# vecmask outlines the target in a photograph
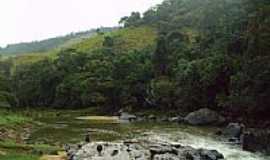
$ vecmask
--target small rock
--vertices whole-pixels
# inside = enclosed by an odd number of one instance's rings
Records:
[[[217,160],[224,159],[224,156],[217,151],[215,150],[208,150],[202,149],[201,151],[200,149],[200,154],[203,159],[208,160]]]
[[[122,112],[119,118],[120,120],[132,122],[136,120],[137,118],[137,116],[135,115],[130,114],[126,112]]]
[[[167,117],[163,117],[159,120],[161,120],[161,122],[169,122],[169,118]]]
[[[180,116],[176,116],[178,117],[173,117],[168,120],[171,122],[176,123],[180,123],[184,122],[184,118]]]
[[[220,130],[219,130],[215,132],[215,135],[220,136],[224,133]]]
[[[151,115],[148,116],[148,119],[153,121],[157,120],[157,117],[156,116],[151,114]]]
[[[85,142],[88,143],[90,142],[90,134],[87,134],[85,138]]]

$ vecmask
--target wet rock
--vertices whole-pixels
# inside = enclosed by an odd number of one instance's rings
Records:
[[[207,108],[204,108],[197,111],[193,112],[189,114],[185,117],[185,122],[192,125],[217,125],[221,124],[225,122],[225,118],[219,115],[218,113]]]
[[[166,117],[163,117],[159,120],[162,122],[169,122],[169,119],[171,118],[169,118],[165,116]]]
[[[270,131],[249,131],[244,133],[241,138],[242,140],[242,146],[243,150],[254,152],[262,152],[267,154],[270,155]]]
[[[145,120],[147,119],[143,116],[137,116],[137,117],[136,121],[139,122],[147,121]]]
[[[215,135],[220,136],[223,134],[222,130],[219,130],[215,132]]]
[[[151,148],[149,149],[151,154],[151,157],[155,157],[153,156],[158,155],[169,153],[170,154],[177,155],[177,152],[173,147],[165,145],[157,144],[149,147]]]
[[[84,146],[74,154],[70,157],[74,158],[71,160],[106,160],[110,159],[111,160],[127,160],[136,159],[134,158],[143,160],[148,158],[149,152],[148,152],[141,147],[136,145],[125,145],[122,143],[111,143],[101,142],[97,142],[95,143],[91,143],[87,144]],[[98,150],[98,148],[102,148],[100,147],[104,148],[102,150]]]
[[[149,115],[148,118],[148,120],[152,121],[156,121],[157,119],[158,118],[154,115]]]
[[[122,112],[119,118],[120,120],[125,121],[132,122],[136,120],[137,118],[137,116],[135,115],[130,114],[126,112]]]
[[[169,122],[176,123],[180,123],[184,122],[184,118],[180,116],[175,117],[169,118]]]
[[[166,154],[162,154],[156,155],[151,159],[156,160],[180,160],[178,156],[177,155],[173,155],[168,153],[164,153]]]
[[[85,142],[88,143],[90,143],[91,137],[90,139],[90,134],[86,134],[85,138]]]
[[[231,138],[229,138],[228,141],[232,144],[238,144],[236,145],[241,144],[241,142],[239,138],[233,137]]]
[[[224,132],[224,135],[229,137],[232,138],[237,138],[239,139],[241,135],[244,131],[245,126],[243,124],[235,123],[230,123],[226,128]]]
[[[215,150],[209,150],[201,149],[200,151],[199,149],[200,157],[201,157],[205,160],[215,160],[224,159],[224,156],[222,154]]]
[[[105,142],[98,142],[90,143],[85,145],[80,149],[76,151],[69,155],[69,160],[135,160],[133,159],[140,160],[145,160],[149,159],[154,160],[220,160],[224,158],[222,154],[214,150],[199,149],[195,149],[191,147],[180,146],[182,144],[173,144],[161,142],[141,140],[129,140],[131,141],[109,143]]]

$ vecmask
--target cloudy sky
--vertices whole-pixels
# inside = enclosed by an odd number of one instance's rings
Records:
[[[120,18],[126,15],[128,15],[133,11],[138,11],[142,12],[146,10],[150,7],[162,2],[164,0],[0,0],[0,46],[4,47],[5,45],[13,43],[24,42],[43,39],[66,34],[72,32],[81,31],[102,26],[117,26]]]

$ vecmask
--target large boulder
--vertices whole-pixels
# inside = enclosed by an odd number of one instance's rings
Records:
[[[229,123],[231,124],[227,124],[229,125],[225,128],[224,135],[229,137],[232,138],[237,138],[239,139],[242,134],[243,134],[245,126],[243,124],[235,123]]]
[[[114,142],[97,142],[89,143],[83,146],[76,151],[71,153],[67,150],[69,156],[69,160],[136,160],[178,160],[222,160],[224,159],[223,155],[216,151],[215,150],[197,149],[191,147],[171,144],[168,143],[148,141],[142,140],[144,141]]]
[[[220,115],[216,112],[207,108],[204,108],[199,110],[188,114],[185,118],[185,122],[192,125],[216,125],[223,124],[225,122],[225,118]]]

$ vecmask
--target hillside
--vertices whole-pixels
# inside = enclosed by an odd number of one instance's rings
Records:
[[[86,39],[80,43],[75,44],[69,47],[75,49],[80,52],[90,52],[97,49],[101,49],[103,46],[104,42],[107,37],[107,39],[109,38],[114,40],[114,48],[122,52],[126,52],[130,50],[134,50],[137,49],[139,50],[149,46],[153,46],[157,37],[157,34],[155,29],[151,27],[142,26],[142,27],[131,28],[127,28],[121,29],[117,31],[111,32],[105,34],[101,34],[96,36],[95,37]]]
[[[206,107],[217,111],[232,119],[241,119],[250,123],[258,117],[268,120],[270,111],[269,104],[269,84],[270,78],[269,53],[268,55],[270,37],[269,24],[269,1],[261,1],[241,0],[237,1],[231,0],[166,0],[161,4],[151,8],[142,15],[134,11],[130,16],[124,17],[120,20],[124,27],[118,30],[107,33],[100,32],[92,37],[84,39],[77,43],[68,43],[63,49],[51,50],[47,52],[46,56],[20,56],[4,61],[12,72],[8,78],[11,82],[17,102],[17,106],[78,107],[103,106],[99,109],[110,112],[114,112],[120,109],[136,110],[152,109],[176,111],[186,113]],[[4,73],[8,73],[7,66]]]
[[[6,45],[8,46],[0,49],[0,54],[7,56],[17,55],[31,53],[42,53],[47,52],[54,49],[64,48],[66,47],[80,42],[95,35],[96,35],[96,29],[92,29],[92,30],[82,32],[72,33],[65,36],[62,36],[48,39],[40,41],[36,41],[27,43],[22,43]],[[106,28],[101,28],[100,27],[99,32],[104,32],[104,33],[112,31],[118,28],[112,28],[108,27]]]
[[[120,28],[106,28],[81,32],[37,42],[10,45],[0,51],[0,160],[10,160],[93,159],[119,159],[156,159],[237,160],[270,160],[270,45],[270,0],[165,0],[160,4],[154,6],[143,13],[133,12],[119,20]],[[123,2],[113,1],[114,6],[120,9]],[[108,9],[102,4],[99,11],[107,13]],[[101,22],[101,14],[92,14],[99,19],[94,22]],[[95,1],[91,1],[91,5],[95,6]],[[74,7],[72,14],[77,13]],[[131,5],[130,1],[123,5]],[[60,9],[63,3],[58,3]],[[76,1],[79,6],[83,4]],[[89,12],[89,4],[86,9]]]

